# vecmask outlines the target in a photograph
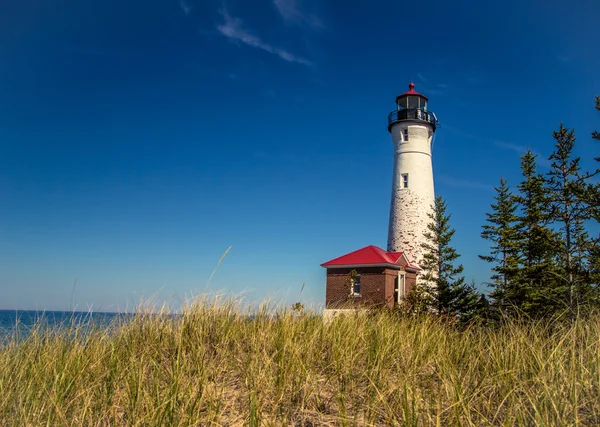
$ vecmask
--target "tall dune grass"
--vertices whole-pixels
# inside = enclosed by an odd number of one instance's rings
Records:
[[[432,317],[412,318],[381,311],[361,316],[342,316],[326,324],[320,315],[261,309],[249,313],[233,301],[209,303],[205,300],[193,304],[180,316],[142,314],[118,320],[108,329],[83,330],[81,325],[54,331],[36,327],[25,339],[14,338],[0,349],[0,425],[142,425],[248,425],[252,426],[383,425],[600,425],[600,316],[566,322],[540,322],[511,321],[498,328],[472,327],[464,329]]]

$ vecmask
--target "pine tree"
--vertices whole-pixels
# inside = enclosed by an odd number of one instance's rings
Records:
[[[518,186],[520,193],[517,199],[521,209],[516,224],[517,238],[520,243],[520,252],[521,268],[515,280],[515,285],[506,290],[503,297],[505,303],[531,315],[538,316],[544,315],[546,311],[551,310],[559,303],[556,298],[554,286],[555,281],[553,257],[554,253],[554,234],[548,226],[548,218],[545,212],[545,206],[548,202],[544,189],[544,177],[537,172],[536,157],[529,149],[521,158],[521,165],[523,180]]]
[[[588,261],[592,242],[586,230],[586,223],[592,218],[592,209],[591,202],[593,186],[588,180],[600,172],[600,170],[591,173],[582,171],[580,165],[580,157],[573,157],[573,150],[576,139],[573,130],[565,128],[561,123],[559,130],[553,133],[556,143],[555,149],[549,158],[552,162],[545,184],[545,188],[548,199],[546,210],[549,220],[557,226],[558,230],[556,237],[558,276],[566,288],[567,294],[564,299],[571,310],[584,303],[590,293]]]
[[[590,297],[595,301],[595,305],[598,306],[600,305],[600,236],[599,236],[592,240],[588,253],[589,265],[589,283],[591,288],[594,292],[594,295]]]
[[[417,283],[407,296],[403,305],[403,310],[413,314],[430,314],[434,306],[434,290],[429,283],[424,283],[420,276]]]
[[[572,157],[575,138],[574,132],[561,126],[553,135],[556,141],[555,149],[549,159],[552,163],[550,172],[543,176],[537,172],[536,157],[530,150],[521,157],[523,180],[518,186],[519,194],[512,199],[520,206],[515,212],[509,189],[504,181],[497,189],[496,205],[492,205],[493,211],[488,217],[488,224],[484,225],[482,236],[492,243],[490,255],[480,258],[495,264],[493,277],[495,290],[491,296],[495,302],[491,309],[512,307],[534,316],[542,316],[569,308],[574,310],[584,304],[600,305],[600,235],[591,239],[586,229],[590,219],[600,223],[600,184],[594,184],[589,179],[600,173],[600,169],[591,172],[581,172],[579,157]],[[591,137],[600,141],[600,132],[594,131]],[[600,97],[595,98],[596,109],[600,112]]]
[[[593,240],[593,244],[589,251],[590,267],[590,282],[597,287],[600,287],[600,236],[598,236]],[[600,184],[596,184],[590,188],[590,203],[592,207],[592,216],[598,224],[600,221]],[[600,96],[595,97],[595,108],[600,112]],[[600,132],[594,131],[592,134],[592,138],[596,140],[600,140]],[[600,162],[600,157],[596,157],[595,160]]]
[[[450,215],[446,215],[446,203],[441,197],[437,195],[432,211],[429,215],[431,221],[428,225],[428,230],[425,234],[427,241],[423,246],[425,253],[422,265],[423,274],[421,277],[422,287],[429,287],[430,292],[425,291],[424,294],[429,294],[431,309],[440,314],[446,314],[462,316],[467,316],[476,309],[479,296],[472,285],[465,284],[462,265],[455,266],[455,262],[460,256],[450,243],[455,231],[449,225]]]
[[[501,178],[499,187],[494,188],[497,193],[495,197],[496,203],[491,205],[492,213],[487,213],[487,224],[483,225],[482,238],[491,241],[490,255],[479,255],[481,259],[492,264],[493,275],[490,285],[494,289],[491,295],[496,304],[504,305],[504,295],[513,293],[509,288],[516,285],[515,279],[519,271],[519,250],[520,244],[517,229],[515,224],[518,218],[516,214],[518,206],[516,197],[511,193],[506,180]]]
[[[495,320],[494,315],[493,307],[491,306],[489,301],[485,294],[481,293],[478,298],[476,305],[476,309],[472,313],[469,320],[473,320],[477,321],[481,323],[489,323]]]
[[[595,220],[600,224],[600,184],[590,186],[590,197],[592,209],[592,215]],[[595,97],[595,106],[596,110],[600,111],[600,96]],[[600,141],[600,132],[596,131],[592,131],[592,138]],[[600,162],[600,157],[595,157],[596,162]],[[600,235],[598,239],[600,241]],[[600,242],[596,243],[600,244]]]
[[[600,110],[600,96],[596,96],[595,101],[595,107],[599,112]],[[592,138],[598,140],[600,140],[600,132],[596,131],[595,131],[593,132],[592,133]],[[594,159],[597,161],[600,161],[600,157],[598,157]]]

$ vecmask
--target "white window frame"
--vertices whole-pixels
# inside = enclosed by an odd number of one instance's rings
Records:
[[[409,140],[409,135],[408,128],[405,128],[403,131],[403,140],[404,142],[408,142]]]
[[[402,183],[402,188],[405,189],[409,188],[409,174],[407,173],[403,173],[402,175],[401,173]]]
[[[397,303],[400,304],[404,298],[405,297],[406,289],[406,273],[403,271],[399,271],[398,274],[398,292],[397,299],[398,297]]]

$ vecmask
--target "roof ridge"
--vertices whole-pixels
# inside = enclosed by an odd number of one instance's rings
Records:
[[[399,265],[398,262],[404,254],[404,252],[389,252],[375,245],[368,245],[361,248],[333,259],[320,265],[325,266],[332,265],[359,264],[370,265],[386,264]]]
[[[387,262],[391,261],[390,260],[390,257],[388,256],[388,252],[381,248],[377,246],[373,245],[371,245],[372,248],[375,252],[378,257]]]

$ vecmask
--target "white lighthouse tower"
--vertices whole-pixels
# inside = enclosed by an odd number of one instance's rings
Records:
[[[388,129],[391,134],[394,145],[394,167],[387,251],[392,252],[404,252],[411,263],[421,265],[424,251],[421,246],[426,239],[422,236],[427,230],[427,224],[431,221],[428,215],[432,210],[434,202],[434,185],[432,165],[432,139],[438,123],[435,114],[428,110],[428,98],[414,90],[414,84],[410,82],[409,91],[396,97],[397,109],[388,115]]]

